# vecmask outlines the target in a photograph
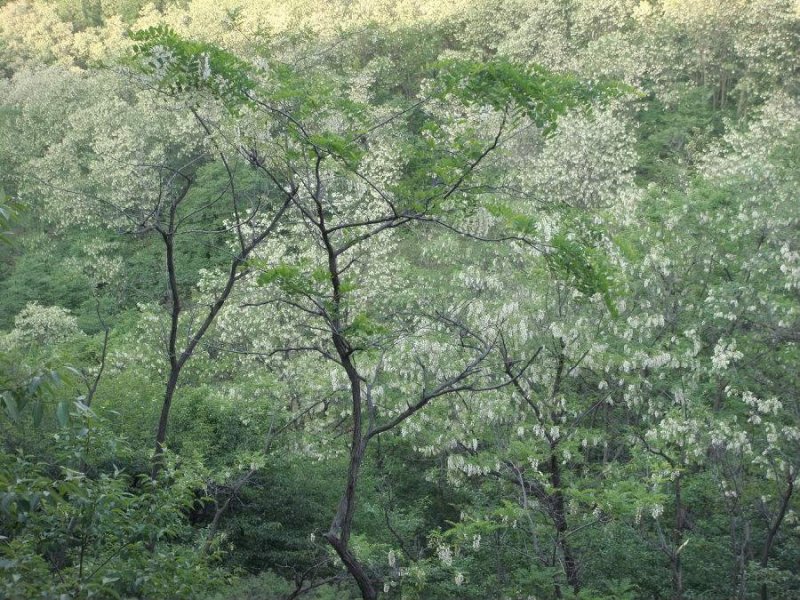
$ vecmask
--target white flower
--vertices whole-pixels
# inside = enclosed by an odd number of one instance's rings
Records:
[[[664,506],[660,504],[656,504],[651,507],[651,514],[653,518],[653,519],[657,519],[663,514],[664,510]]]
[[[714,349],[714,354],[712,358],[712,370],[717,371],[722,371],[728,368],[730,364],[742,358],[743,354],[736,350],[736,343],[734,339],[727,343],[721,338],[717,343]]]
[[[203,53],[201,56],[200,73],[201,79],[206,80],[210,78],[211,72],[209,61],[209,57],[207,53]]]
[[[476,551],[480,549],[481,535],[477,534],[473,536],[472,546],[475,551],[476,549]]]
[[[438,557],[442,563],[446,566],[452,566],[453,558],[451,549],[447,546],[438,546],[437,553]]]

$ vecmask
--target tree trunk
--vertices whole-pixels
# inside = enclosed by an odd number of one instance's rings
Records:
[[[364,600],[373,600],[377,598],[377,591],[364,568],[349,548],[349,541],[356,502],[356,491],[360,470],[368,441],[354,431],[354,437],[348,470],[346,487],[329,530],[324,536],[327,542],[332,546],[350,574],[356,582]]]
[[[325,535],[326,540],[330,543],[342,561],[350,575],[354,578],[361,592],[363,600],[376,600],[378,596],[378,592],[361,564],[348,548],[346,544],[332,533],[330,532]]]
[[[760,566],[764,569],[768,568],[769,559],[769,555],[780,527],[783,521],[793,494],[795,480],[793,474],[790,473],[787,479],[787,488],[783,495],[780,508],[775,520],[769,530],[762,552]],[[769,596],[767,583],[766,582],[761,585],[761,600],[768,600]]]
[[[684,588],[681,555],[684,543],[683,534],[685,522],[684,508],[682,504],[681,476],[678,476],[675,482],[675,525],[671,565],[672,571],[673,600],[683,600]]]
[[[167,383],[156,435],[155,448],[154,455],[152,461],[151,479],[156,479],[163,465],[163,456],[165,445],[170,410],[180,373],[180,369],[172,367]]]
[[[324,537],[334,549],[357,584],[364,600],[373,600],[377,598],[377,591],[364,568],[349,548],[349,541],[356,504],[356,491],[360,470],[369,439],[363,433],[361,380],[351,356],[351,350],[341,333],[341,325],[338,321],[338,307],[337,315],[334,319],[334,331],[332,337],[333,342],[349,380],[352,403],[352,439],[346,486],[340,501],[329,531]],[[337,306],[339,298],[339,289],[336,261],[331,259],[331,270]]]
[[[750,523],[745,519],[738,516],[731,517],[731,529],[732,551],[734,555],[734,561],[731,586],[731,597],[740,600],[746,599],[747,580],[747,567],[750,543]]]
[[[580,585],[578,563],[567,538],[568,526],[564,497],[561,488],[561,470],[557,455],[553,450],[550,459],[550,482],[554,489],[551,499],[552,516],[556,531],[556,539],[564,561],[564,569],[567,581],[570,586],[576,594],[580,591]],[[557,589],[557,594],[561,591]]]

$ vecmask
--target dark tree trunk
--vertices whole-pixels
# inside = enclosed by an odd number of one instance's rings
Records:
[[[376,600],[379,595],[371,580],[361,564],[348,548],[346,543],[345,543],[330,532],[324,536],[334,549],[344,564],[348,572],[355,580],[361,592],[363,600]]]
[[[568,531],[568,525],[565,502],[562,490],[561,471],[559,461],[556,453],[552,451],[550,459],[550,482],[555,490],[551,496],[552,516],[556,531],[556,539],[564,561],[564,569],[567,581],[575,593],[580,592],[579,565],[567,537]]]
[[[769,530],[767,536],[762,552],[760,566],[764,569],[768,568],[769,560],[769,555],[776,538],[778,532],[786,514],[794,489],[795,478],[791,473],[787,479],[787,487],[782,497],[779,512]],[[762,584],[760,592],[761,600],[768,600],[769,596],[767,582]]]
[[[681,555],[683,548],[683,533],[685,526],[685,517],[684,508],[682,502],[682,493],[681,480],[680,476],[676,479],[675,486],[675,527],[673,537],[673,548],[671,557],[673,596],[673,600],[683,600],[684,588]]]
[[[356,506],[356,492],[360,470],[369,439],[364,436],[362,413],[363,409],[361,380],[353,356],[353,350],[342,332],[344,328],[341,319],[342,293],[337,251],[333,247],[325,222],[324,212],[320,200],[322,186],[318,183],[318,192],[315,198],[317,205],[318,225],[328,257],[328,267],[334,307],[330,318],[331,337],[341,364],[348,376],[352,406],[352,436],[346,485],[335,515],[325,539],[334,549],[346,568],[357,584],[364,600],[375,600],[378,593],[363,566],[349,548],[349,543]]]
[[[173,368],[170,373],[167,383],[156,435],[155,450],[152,462],[151,479],[156,479],[163,465],[163,457],[170,411],[180,373],[180,368]]]

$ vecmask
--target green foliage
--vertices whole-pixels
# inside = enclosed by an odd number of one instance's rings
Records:
[[[364,156],[364,151],[352,140],[331,132],[325,132],[317,135],[312,135],[307,138],[308,142],[322,154],[329,154],[335,157],[353,164],[358,162]]]
[[[77,252],[75,241],[69,242],[64,241],[47,243],[45,237],[29,235],[25,237],[26,249],[18,256],[12,256],[13,263],[0,294],[0,322],[6,328],[10,328],[14,318],[26,305],[33,301],[46,306],[59,306],[72,310],[83,308],[94,315],[94,304],[88,279],[63,259]],[[20,253],[20,249],[15,247],[14,254]]]
[[[438,93],[445,97],[450,94],[469,104],[479,106],[489,106],[499,111],[513,110],[522,113],[547,133],[555,130],[557,117],[573,107],[586,106],[593,100],[620,95],[626,88],[620,84],[608,83],[589,85],[570,75],[554,74],[541,67],[519,65],[500,58],[487,62],[447,61],[440,64],[437,75]]]
[[[14,218],[17,213],[23,209],[23,206],[18,202],[2,194],[0,189],[0,243],[7,244],[11,243],[10,236],[14,234],[10,229],[13,223]]]
[[[435,2],[246,4],[230,10],[201,0],[146,8],[140,0],[1,2],[0,72],[11,78],[0,82],[0,438],[0,596],[11,598],[357,598],[358,590],[324,539],[345,484],[355,412],[331,340],[331,316],[338,320],[363,386],[362,433],[410,409],[441,382],[456,378],[459,392],[435,397],[408,420],[372,440],[360,468],[350,549],[385,598],[480,600],[493,597],[590,600],[681,597],[714,600],[750,597],[790,598],[798,595],[797,481],[800,431],[796,378],[800,276],[797,198],[800,146],[796,95],[797,15],[789,0],[739,2],[723,11],[714,2],[479,2],[469,6]],[[250,255],[230,298],[180,376],[170,421],[166,469],[155,483],[147,476],[166,376],[170,308],[161,243],[150,226],[164,222],[178,165],[193,183],[177,211],[175,258],[182,313],[175,333],[179,348],[196,332],[240,243],[230,222],[238,212],[245,240],[291,195],[291,202],[271,236]],[[313,220],[324,217],[342,271],[338,307]],[[108,358],[87,407],[105,326],[111,329]],[[92,67],[126,54],[124,83]],[[122,207],[144,220],[106,224],[104,211]],[[121,42],[118,16],[137,30]],[[578,583],[569,582],[568,553],[577,565]],[[671,576],[679,566],[683,590]]]
[[[89,475],[64,465],[56,471],[28,456],[3,454],[0,464],[0,532],[5,538],[0,550],[0,584],[7,598],[27,598],[43,595],[62,594],[110,597],[176,595],[180,597],[194,596],[221,582],[218,575],[188,544],[194,536],[181,514],[196,503],[194,490],[199,483],[197,475],[189,465],[183,465],[180,472],[170,469],[162,481],[152,482],[145,476],[131,476],[116,467]],[[85,450],[93,432],[83,427],[60,438],[66,454],[86,460]],[[155,541],[161,542],[156,552],[147,549]],[[93,428],[104,424],[95,417]]]
[[[521,234],[523,236],[529,236],[536,233],[536,218],[529,216],[516,211],[508,205],[496,203],[490,204],[485,204],[484,208],[493,216],[503,220],[503,221],[513,232]]]
[[[273,267],[269,267],[261,271],[258,276],[257,281],[259,285],[266,286],[274,284],[289,294],[311,294],[314,292],[313,279],[308,277],[302,268],[299,266],[287,264],[280,264]]]
[[[228,109],[236,113],[241,106],[248,103],[250,95],[257,85],[251,77],[251,68],[248,63],[215,45],[184,40],[172,29],[162,24],[131,33],[131,38],[135,43],[132,48],[137,65],[147,74],[155,78],[159,86],[172,93],[207,91],[224,101]]]
[[[698,154],[703,151],[713,137],[722,132],[722,122],[725,115],[719,111],[715,111],[708,101],[709,91],[701,88],[678,90],[678,99],[669,106],[653,97],[642,103],[642,111],[639,120],[638,136],[640,141],[638,150],[641,157],[637,170],[642,181],[670,185],[678,183],[686,167],[693,167]]]
[[[0,398],[7,417],[14,423],[18,422],[29,414],[35,428],[41,424],[45,415],[45,408],[52,398],[55,387],[60,385],[61,379],[56,370],[34,375],[22,383],[10,381],[4,376],[0,381]],[[59,425],[65,426],[68,419],[68,405],[65,400],[54,401],[55,408],[54,413]]]
[[[239,578],[227,585],[224,590],[207,597],[207,600],[283,600],[298,590],[296,583],[292,582],[277,575],[270,571],[266,571],[254,576],[247,576]],[[335,600],[343,598],[341,590],[331,586],[324,585],[303,590],[303,597],[313,600]],[[304,588],[308,588],[313,582],[303,582]]]
[[[269,459],[269,466],[258,474],[251,485],[242,491],[242,501],[234,508],[225,525],[226,538],[233,544],[229,559],[251,572],[259,572],[271,568],[290,580],[294,572],[302,572],[318,564],[327,551],[319,535],[328,527],[328,512],[339,491],[333,487],[335,469],[342,467],[338,461],[327,464],[309,461],[276,451]],[[305,473],[303,477],[295,477],[298,467]],[[318,481],[319,485],[307,486],[308,481]],[[313,542],[310,534],[317,534]],[[328,571],[322,569],[321,576]]]
[[[389,333],[389,330],[383,325],[376,321],[368,315],[363,313],[359,313],[353,317],[350,324],[347,329],[347,333],[356,340],[363,340],[371,337]]]
[[[396,103],[399,98],[413,100],[425,78],[431,77],[431,66],[436,64],[442,49],[452,43],[449,24],[419,24],[387,30],[376,23],[344,32],[341,51],[329,57],[331,63],[342,61],[342,71],[374,72],[369,88],[373,104]]]
[[[571,233],[555,235],[550,243],[552,247],[552,251],[545,254],[548,264],[555,275],[560,278],[564,279],[577,290],[583,294],[590,297],[596,294],[600,295],[610,314],[615,318],[618,314],[612,293],[613,285],[613,277],[612,272],[602,253],[592,245],[578,240]]]

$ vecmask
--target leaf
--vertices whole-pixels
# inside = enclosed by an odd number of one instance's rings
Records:
[[[65,401],[61,401],[57,404],[56,411],[56,418],[58,423],[62,428],[66,426],[69,419],[69,415],[67,405]]]
[[[373,320],[368,315],[361,313],[354,317],[351,324],[347,329],[349,335],[368,337],[387,333],[387,329],[383,326]]]
[[[35,375],[29,382],[27,388],[27,392],[30,396],[34,396],[40,389],[43,383],[43,379],[42,375]]]
[[[90,407],[86,405],[84,401],[84,397],[80,396],[73,404],[75,410],[79,412],[82,416],[87,417],[95,416]]]
[[[589,104],[593,99],[617,96],[627,89],[624,85],[615,83],[587,84],[570,75],[552,73],[542,67],[516,64],[503,58],[487,62],[452,60],[438,62],[439,71],[437,81],[441,87],[439,92],[442,96],[453,95],[469,105],[488,105],[497,110],[505,110],[512,107],[524,114],[547,133],[554,129],[558,117],[572,107]]]
[[[44,406],[42,401],[40,398],[36,398],[31,404],[31,408],[34,426],[37,427],[40,425],[43,419]]]
[[[257,281],[258,285],[267,286],[274,284],[286,292],[292,294],[311,294],[314,290],[312,283],[314,279],[313,275],[309,277],[298,266],[286,264],[280,264],[274,267],[268,268],[258,275]]]
[[[359,161],[364,153],[357,143],[333,132],[326,132],[309,136],[308,141],[317,149],[349,162],[354,163]]]
[[[83,373],[81,371],[74,367],[67,365],[65,368],[71,373],[80,378],[84,377],[83,376]]]
[[[10,419],[15,423],[19,418],[19,412],[16,400],[13,395],[9,392],[5,392],[2,396],[5,409]]]
[[[10,514],[12,504],[16,498],[16,494],[12,492],[4,493],[0,502],[0,511],[6,514]]]
[[[242,106],[251,104],[248,93],[257,87],[255,81],[251,78],[252,66],[231,53],[213,45],[184,39],[167,26],[161,25],[130,33],[132,40],[139,42],[133,46],[133,63],[142,71],[157,78],[156,85],[168,93],[186,93],[198,90],[206,90],[224,101],[226,108],[235,115]]]
[[[488,204],[484,207],[490,215],[503,219],[512,230],[523,235],[530,235],[536,233],[536,220],[532,217],[518,212],[507,206],[499,204]]]

